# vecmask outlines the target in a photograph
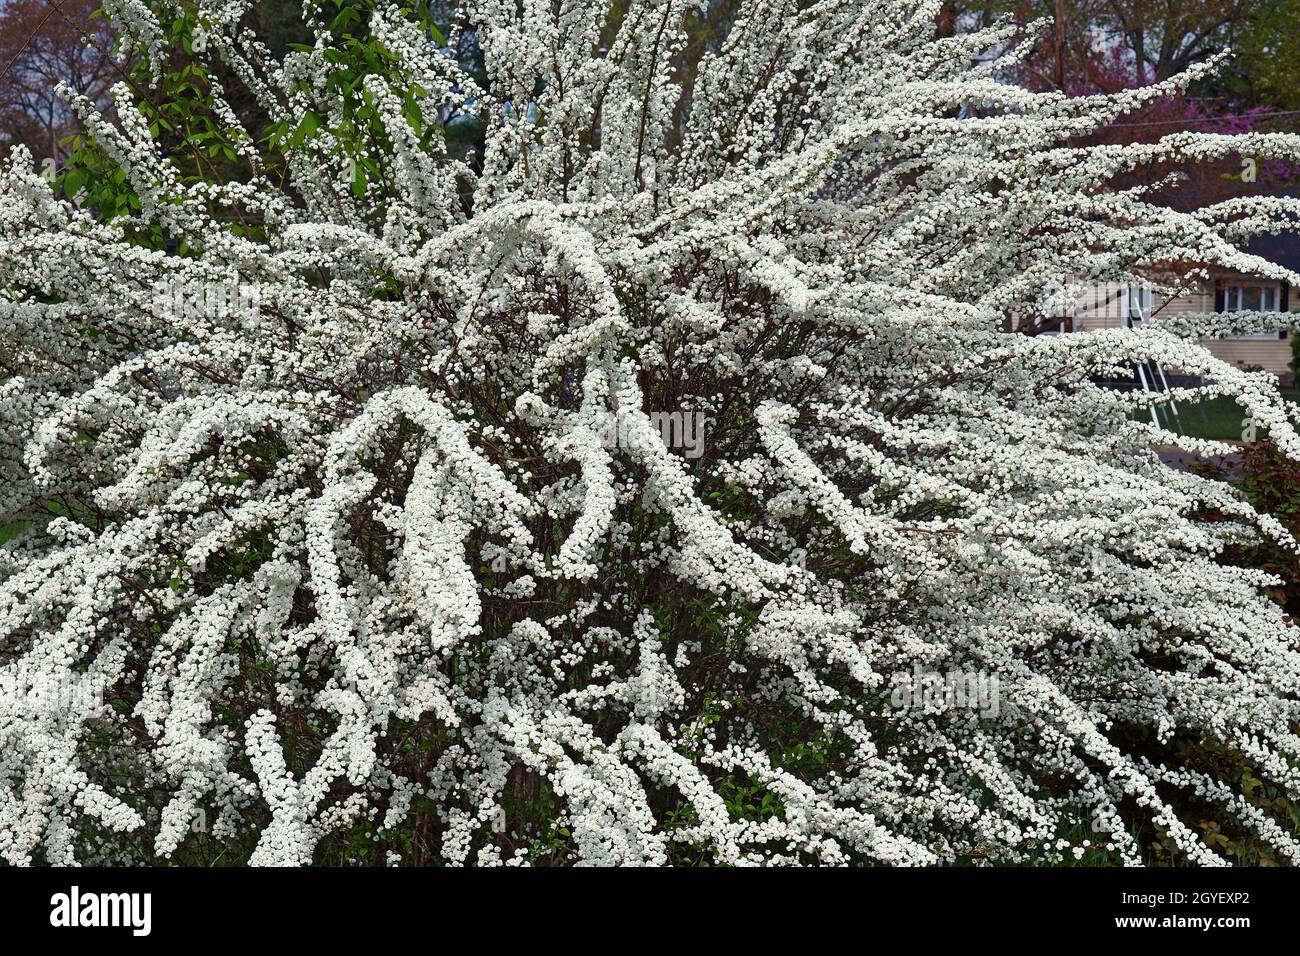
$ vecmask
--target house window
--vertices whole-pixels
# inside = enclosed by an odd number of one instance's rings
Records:
[[[1230,285],[1226,287],[1225,302],[1225,311],[1277,311],[1277,302],[1278,290],[1276,286],[1245,285]]]
[[[1270,312],[1279,310],[1279,289],[1277,285],[1250,284],[1230,284],[1224,289],[1223,310],[1227,312],[1248,311],[1265,311]],[[1285,337],[1285,333],[1271,332],[1260,332],[1227,337],[1232,339],[1253,340],[1274,340]]]
[[[1152,311],[1152,287],[1145,285],[1132,284],[1128,285],[1129,315],[1135,318],[1144,318],[1150,315]]]

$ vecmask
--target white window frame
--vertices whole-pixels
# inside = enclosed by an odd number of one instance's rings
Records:
[[[1128,287],[1128,312],[1131,317],[1149,318],[1152,314],[1154,306],[1154,296],[1152,286],[1146,284],[1130,283]]]
[[[1224,312],[1254,311],[1275,312],[1280,308],[1280,287],[1277,283],[1244,281],[1226,284],[1224,288]],[[1229,340],[1277,340],[1283,337],[1276,331],[1271,331],[1225,336]],[[1245,290],[1259,290],[1259,307],[1255,309],[1243,309],[1242,303]]]

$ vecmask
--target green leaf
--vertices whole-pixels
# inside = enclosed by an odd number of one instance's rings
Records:
[[[314,135],[319,126],[319,116],[313,111],[306,111],[289,140],[289,146],[294,147],[301,146],[306,139]]]

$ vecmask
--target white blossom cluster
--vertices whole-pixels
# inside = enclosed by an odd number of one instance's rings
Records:
[[[1295,544],[1226,485],[1162,465],[1156,446],[1222,454],[1224,446],[1161,432],[1140,415],[1150,402],[1231,394],[1289,456],[1300,457],[1295,415],[1266,376],[1225,367],[1196,343],[1202,324],[1035,337],[1009,331],[1049,284],[1215,264],[1288,279],[1238,247],[1300,216],[1296,200],[1246,200],[1185,214],[1108,183],[1143,164],[1235,156],[1300,159],[1297,136],[1177,134],[1145,147],[1077,146],[1079,136],[1190,78],[1109,98],[1027,93],[1000,79],[1009,29],[935,39],[936,1],[744,0],[714,41],[697,41],[706,0],[470,0],[447,43],[382,3],[367,26],[400,66],[363,84],[387,134],[346,155],[341,97],[327,81],[336,42],[308,4],[316,45],[275,60],[242,26],[247,0],[199,0],[200,57],[223,63],[274,121],[320,116],[312,134],[284,147],[288,177],[272,176],[252,135],[240,137],[247,181],[188,185],[123,86],[112,123],[79,102],[87,128],[141,200],[138,216],[108,222],[59,199],[20,152],[0,172],[0,523],[27,529],[0,547],[0,671],[105,689],[60,712],[0,704],[0,857],[11,863],[158,862],[185,851],[197,815],[236,861],[303,865],[362,835],[386,862],[650,864],[905,864],[1066,858],[1090,839],[1126,863],[1142,859],[1134,822],[1158,829],[1193,863],[1221,864],[1179,808],[1208,805],[1300,864],[1300,843],[1236,787],[1171,758],[1173,740],[1211,740],[1244,756],[1269,785],[1300,793],[1300,638],[1260,572],[1227,564],[1224,550],[1261,534]],[[997,708],[890,705],[896,674],[979,673],[997,688]],[[157,62],[173,0],[115,0],[107,6],[127,41]],[[1148,359],[1208,377],[1214,384],[1164,395],[1107,390],[1096,383]],[[412,126],[411,100],[423,116],[482,125],[483,150],[459,157]],[[650,415],[671,408],[708,416],[701,455],[667,447]],[[249,289],[219,309],[157,309],[158,288]],[[156,225],[185,247],[172,255],[131,240]],[[447,51],[472,33],[481,72]]]

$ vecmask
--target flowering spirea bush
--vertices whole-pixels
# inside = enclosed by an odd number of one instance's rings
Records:
[[[1225,367],[1195,343],[1212,316],[1127,331],[1032,336],[1043,289],[1068,277],[1123,279],[1218,264],[1300,283],[1299,277],[1237,251],[1248,238],[1299,218],[1296,201],[1239,198],[1189,215],[1106,184],[1148,162],[1300,157],[1297,137],[1176,134],[1154,145],[1073,147],[1077,138],[1177,84],[1094,98],[1029,93],[1000,81],[1008,31],[935,39],[935,3],[751,0],[721,24],[702,0],[474,1],[450,11],[446,36],[415,11],[388,5],[307,4],[314,40],[276,59],[243,28],[243,0],[108,0],[128,50],[162,72],[176,15],[195,23],[191,57],[211,69],[211,108],[244,175],[186,176],[144,111],[149,88],[118,87],[113,123],[76,100],[89,136],[132,194],[127,216],[61,201],[22,153],[0,172],[0,520],[22,531],[0,547],[0,668],[59,688],[75,707],[33,707],[17,692],[0,697],[0,853],[9,863],[191,860],[215,839],[225,862],[935,863],[1100,857],[1135,863],[1156,834],[1194,864],[1226,862],[1194,830],[1203,806],[1300,863],[1300,842],[1231,780],[1172,757],[1176,743],[1215,741],[1281,792],[1299,790],[1300,646],[1263,573],[1225,564],[1224,550],[1260,534],[1295,548],[1283,527],[1221,483],[1164,466],[1154,448],[1226,449],[1157,430],[1140,411],[1161,396],[1104,389],[1096,381],[1151,359],[1213,380],[1176,398],[1232,394],[1286,455],[1300,457],[1295,416],[1266,376]],[[705,417],[698,455],[664,440],[665,415]],[[272,137],[244,133],[229,94],[251,94]],[[341,78],[361,30],[377,52]],[[477,125],[481,144],[452,151],[452,131]],[[965,674],[983,699],[964,707]]]

